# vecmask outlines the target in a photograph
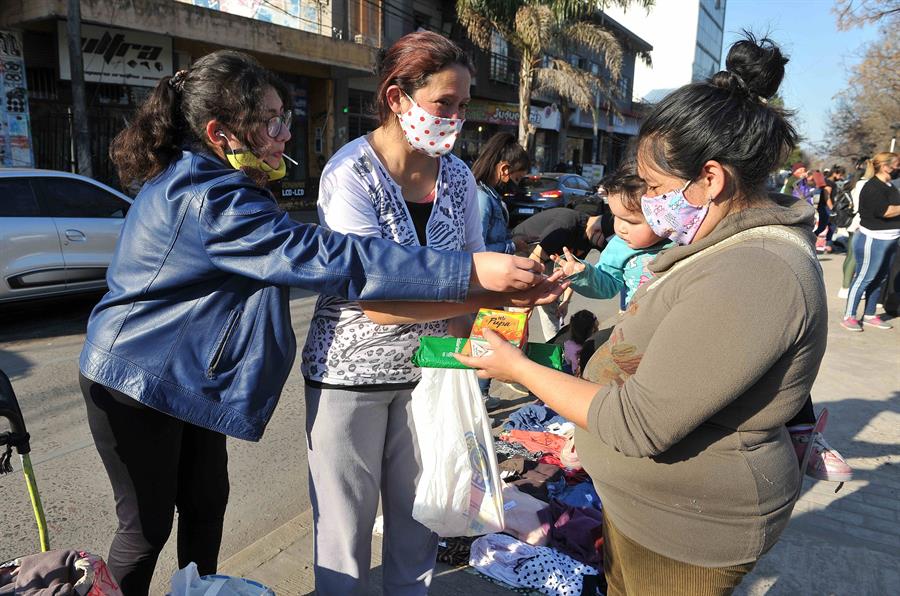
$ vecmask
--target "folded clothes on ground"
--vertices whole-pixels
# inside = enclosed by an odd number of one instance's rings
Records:
[[[542,501],[526,493],[519,490],[516,486],[507,484],[502,491],[504,503],[504,517],[505,525],[503,531],[526,543],[537,546],[546,545],[551,524],[543,523],[539,517],[539,512],[549,507],[548,503]]]
[[[568,484],[565,478],[561,478],[547,483],[546,487],[549,499],[555,499],[565,504],[575,507],[589,507],[598,510],[602,507],[600,499],[596,492],[592,482],[588,481],[573,485]]]
[[[559,415],[551,409],[543,405],[532,404],[523,407],[509,415],[508,421],[503,425],[506,430],[515,430],[546,431],[548,425],[567,423],[566,419]]]
[[[552,454],[559,457],[567,441],[566,437],[546,432],[518,430],[512,430],[499,435],[502,441],[521,444],[527,449],[532,452],[539,452],[543,454]]]
[[[559,467],[549,464],[543,464],[523,459],[519,460],[509,460],[500,464],[501,478],[504,478],[504,469],[506,473],[505,481],[515,486],[521,491],[548,504],[550,498],[547,488],[548,483],[552,483],[564,478],[562,471]]]
[[[479,538],[471,546],[470,565],[483,574],[518,588],[533,588],[548,596],[581,596],[585,594],[599,594],[599,575],[597,570],[551,548],[530,545],[504,534],[490,534]],[[587,581],[593,588],[585,590]]]
[[[547,546],[554,548],[578,561],[600,568],[602,560],[601,552],[602,544],[602,513],[596,509],[583,507],[573,507],[552,499],[550,505],[536,513],[548,536]]]

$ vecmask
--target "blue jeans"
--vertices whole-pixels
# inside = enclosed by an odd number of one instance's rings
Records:
[[[867,235],[860,229],[853,237],[852,248],[856,261],[856,267],[849,291],[847,306],[844,316],[856,317],[856,311],[864,293],[866,298],[866,303],[864,311],[865,316],[875,316],[876,306],[880,299],[881,289],[889,272],[895,255],[897,251],[898,240],[880,240]]]

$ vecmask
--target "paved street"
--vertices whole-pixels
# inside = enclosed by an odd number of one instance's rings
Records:
[[[741,594],[886,594],[900,584],[900,472],[900,331],[850,334],[837,327],[841,302],[834,297],[842,256],[822,257],[828,283],[830,315],[829,349],[813,394],[817,407],[828,406],[832,413],[826,437],[848,458],[858,477],[835,496],[832,484],[808,482],[792,522],[780,543],[765,557],[741,589]],[[33,441],[33,459],[50,526],[51,545],[58,547],[78,547],[105,554],[115,526],[110,487],[90,438],[77,381],[77,360],[89,311],[96,296],[43,303],[33,307],[0,308],[0,368],[12,377]],[[303,385],[295,366],[269,430],[259,444],[229,441],[232,492],[222,553],[226,571],[244,574],[281,587],[279,594],[305,594],[311,584],[308,499],[303,431]],[[37,534],[17,461],[15,474],[0,477],[0,560],[38,550]],[[468,573],[443,568],[435,583],[433,594],[490,593],[494,588]],[[291,307],[297,337],[303,341],[314,301],[308,294],[296,292]],[[174,540],[170,540],[158,568],[153,593],[163,593],[167,579],[175,569]],[[613,301],[596,302],[576,298],[572,311],[588,306],[604,315],[613,313]]]
[[[77,359],[84,337],[84,327],[96,297],[47,302],[36,308],[0,307],[0,368],[10,376],[32,438],[32,458],[49,525],[50,544],[54,547],[77,547],[105,555],[116,526],[110,485],[89,434],[83,402],[78,385]],[[231,494],[221,555],[225,559],[308,508],[302,379],[296,369],[291,375],[277,411],[262,441],[257,444],[232,439],[228,442]],[[15,474],[0,476],[0,561],[39,550],[37,533],[18,459],[14,458]],[[309,293],[295,292],[291,307],[296,332],[301,343],[305,337],[314,302]],[[161,594],[176,565],[173,533],[158,567],[152,594]]]

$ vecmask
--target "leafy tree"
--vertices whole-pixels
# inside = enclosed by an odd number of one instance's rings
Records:
[[[535,94],[553,95],[574,106],[593,113],[595,134],[599,112],[595,96],[614,97],[622,63],[622,49],[614,34],[594,19],[596,12],[611,5],[627,6],[636,4],[649,10],[655,0],[456,0],[457,16],[472,41],[485,51],[490,51],[492,33],[497,32],[516,50],[521,59],[519,97],[519,143],[528,148],[535,129],[529,120],[530,99]],[[610,76],[595,75],[570,64],[566,57],[577,50],[582,56],[586,51],[603,63]],[[649,55],[642,55],[643,59],[649,63]]]
[[[832,11],[836,16],[839,30],[848,30],[853,28],[875,23],[886,19],[889,23],[893,22],[895,26],[900,18],[900,0],[836,0]]]
[[[878,38],[866,46],[861,61],[850,69],[848,85],[837,96],[837,104],[830,114],[832,136],[824,149],[830,156],[856,158],[888,149],[900,121],[900,39],[896,34],[896,29],[889,24],[881,26]]]

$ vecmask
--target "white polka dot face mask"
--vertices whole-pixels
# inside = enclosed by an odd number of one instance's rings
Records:
[[[456,117],[448,118],[432,115],[416,103],[412,98],[407,95],[412,105],[408,110],[398,114],[399,121],[409,143],[413,148],[432,157],[439,157],[451,151],[465,120]]]

